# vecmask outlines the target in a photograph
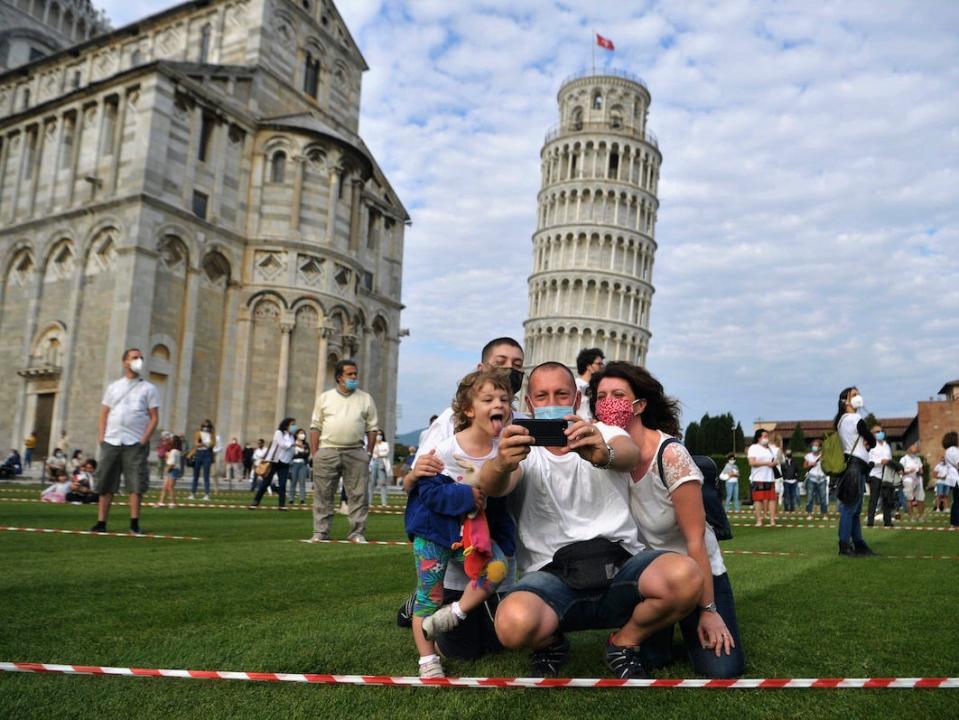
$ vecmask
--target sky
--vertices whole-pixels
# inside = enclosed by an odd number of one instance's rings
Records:
[[[410,331],[400,348],[397,431],[418,429],[449,403],[457,379],[474,367],[485,340],[507,334],[522,341],[540,181],[539,156],[545,132],[559,121],[556,94],[565,77],[590,66],[594,31],[614,41],[614,53],[596,48],[597,69],[623,69],[642,77],[653,96],[648,119],[664,157],[661,173],[648,368],[682,404],[684,425],[704,414],[732,412],[748,432],[754,419],[821,419],[833,415],[839,390],[854,383],[862,390],[868,409],[880,417],[909,416],[946,381],[959,378],[959,5],[945,0],[659,2],[650,0],[614,3],[532,0],[341,0],[338,7],[371,68],[363,77],[360,132],[413,218],[405,236],[402,326]],[[99,2],[117,27],[171,5],[161,0]]]

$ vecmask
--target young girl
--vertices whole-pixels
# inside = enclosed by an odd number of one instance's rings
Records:
[[[444,474],[420,477],[410,492],[405,516],[406,530],[413,544],[417,581],[413,618],[413,635],[419,655],[420,678],[444,677],[444,672],[432,639],[454,628],[489,597],[506,577],[509,564],[507,557],[515,553],[515,528],[501,498],[487,499],[482,491],[473,485],[483,464],[496,454],[498,437],[510,418],[511,391],[508,370],[488,368],[469,374],[460,382],[452,405],[455,434],[436,447],[436,456],[444,465]],[[491,539],[490,558],[470,583],[460,600],[441,608],[444,575],[450,559],[464,560],[464,550],[459,546],[464,517],[484,509]]]
[[[162,506],[165,496],[168,500],[170,509],[176,507],[175,498],[175,484],[181,475],[182,442],[179,436],[174,435],[169,442],[169,446],[164,456],[165,473],[164,482],[157,505]]]

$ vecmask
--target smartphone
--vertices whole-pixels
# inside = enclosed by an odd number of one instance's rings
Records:
[[[515,419],[511,423],[524,427],[534,437],[533,446],[564,447],[568,444],[568,439],[564,433],[568,426],[567,420],[523,419]]]

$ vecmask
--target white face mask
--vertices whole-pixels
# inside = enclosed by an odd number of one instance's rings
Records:
[[[768,446],[769,444],[769,439],[767,438],[761,438],[759,442],[760,442],[760,444],[764,446]]]
[[[139,375],[143,368],[143,358],[137,358],[130,361],[130,369]]]
[[[861,409],[864,405],[863,397],[860,395],[858,395],[853,397],[850,401],[851,406],[855,409]]]

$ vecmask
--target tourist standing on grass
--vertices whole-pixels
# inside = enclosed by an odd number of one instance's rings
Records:
[[[798,467],[792,455],[792,450],[787,450],[784,458],[781,464],[781,469],[783,485],[783,497],[784,511],[791,513],[795,511],[798,500],[799,479],[798,476]]]
[[[945,512],[949,488],[946,482],[948,475],[948,469],[944,459],[941,455],[938,462],[934,467],[932,473],[934,481],[934,490],[935,494],[934,505],[934,512]]]
[[[297,427],[294,417],[283,418],[274,434],[272,441],[264,459],[272,463],[269,472],[261,478],[259,487],[249,509],[255,509],[259,504],[265,492],[270,487],[274,477],[278,480],[278,504],[279,510],[286,511],[286,496],[287,482],[294,454],[295,438]]]
[[[37,443],[37,438],[35,432],[31,432],[25,439],[24,444],[23,467],[30,469],[32,461],[33,453]]]
[[[338,480],[342,477],[347,499],[350,527],[347,539],[364,543],[369,507],[367,490],[368,482],[369,462],[376,439],[376,430],[379,424],[375,403],[369,394],[359,389],[358,365],[353,360],[340,360],[334,370],[335,387],[322,393],[317,397],[311,422],[310,444],[313,455],[314,503],[312,541],[328,540],[334,511],[334,503]]]
[[[166,468],[165,455],[172,445],[172,440],[173,434],[168,431],[162,431],[161,438],[156,450],[158,477],[162,487],[166,477]]]
[[[239,443],[236,437],[233,437],[225,449],[224,458],[226,466],[226,471],[225,478],[228,482],[228,486],[232,491],[232,484],[234,480],[241,482],[244,476],[243,471],[243,448]]]
[[[892,449],[885,439],[885,434],[879,424],[875,424],[870,430],[876,441],[875,445],[869,450],[869,461],[871,465],[868,477],[870,496],[867,513],[866,523],[868,527],[873,527],[877,508],[881,499],[883,480],[888,464],[892,462]],[[891,526],[891,509],[887,508],[887,501],[883,500],[882,507],[884,526]]]
[[[99,495],[97,523],[91,528],[95,532],[105,532],[113,496],[119,489],[121,474],[124,480],[126,491],[129,495],[130,521],[130,533],[142,535],[139,523],[142,495],[148,489],[148,478],[145,471],[148,460],[150,438],[158,423],[159,396],[155,386],[143,378],[143,356],[139,349],[131,348],[122,353],[124,376],[108,386],[103,397],[98,424],[99,456],[99,471],[96,477],[95,491]]]
[[[923,485],[923,463],[919,453],[919,443],[917,442],[908,447],[905,455],[899,460],[902,467],[902,482],[903,494],[905,498],[907,514],[911,520],[914,509],[919,519],[923,516],[925,496]]]
[[[303,429],[297,429],[295,443],[290,470],[290,488],[288,496],[290,504],[295,504],[298,487],[300,494],[300,505],[305,504],[306,486],[310,468],[310,450],[306,433]]]
[[[729,453],[726,459],[727,461],[721,472],[720,477],[725,483],[725,509],[728,514],[734,506],[736,512],[740,512],[739,483],[739,469],[736,460],[735,454]]]
[[[769,435],[766,430],[760,429],[754,433],[754,441],[747,452],[748,462],[751,468],[750,479],[750,484],[754,509],[756,527],[762,527],[764,517],[768,517],[770,527],[775,525],[777,498],[773,468],[778,468],[779,464],[775,452],[770,447]]]
[[[494,622],[500,642],[509,649],[532,648],[534,675],[558,674],[570,648],[564,632],[589,629],[616,629],[605,642],[605,664],[618,678],[646,678],[639,645],[658,631],[679,621],[695,609],[703,593],[703,574],[694,560],[679,554],[643,549],[631,514],[629,496],[630,472],[639,463],[639,450],[626,432],[615,426],[588,423],[572,414],[580,399],[573,374],[562,363],[550,362],[536,366],[529,375],[527,404],[535,419],[562,419],[568,423],[565,447],[531,447],[534,439],[525,428],[512,423],[503,430],[496,456],[485,463],[480,472],[482,489],[491,497],[509,496],[517,526],[517,566],[522,578],[499,604]]]
[[[811,451],[804,456],[804,468],[806,472],[806,486],[807,502],[806,506],[807,520],[812,519],[813,506],[818,502],[820,506],[820,517],[825,519],[828,509],[828,480],[821,466],[821,445],[819,441],[814,441],[811,446]]]
[[[372,494],[374,489],[378,489],[381,501],[381,506],[387,506],[387,488],[391,468],[390,463],[391,449],[382,431],[378,431],[378,439],[374,447],[371,462],[370,502],[372,503]]]
[[[625,429],[639,450],[639,461],[630,473],[629,500],[631,513],[638,526],[639,539],[649,549],[683,554],[694,560],[703,574],[703,591],[698,607],[678,621],[685,643],[688,658],[695,672],[710,678],[729,678],[743,675],[745,660],[740,638],[732,588],[714,530],[706,521],[702,495],[703,475],[686,448],[676,437],[680,434],[678,401],[666,396],[662,384],[643,368],[617,360],[594,374],[590,384],[590,402],[593,416],[600,422]],[[640,656],[645,669],[664,667],[672,662],[673,626],[669,624],[644,639],[640,646]]]
[[[587,420],[593,419],[590,409],[590,400],[588,396],[588,390],[592,375],[604,368],[605,358],[603,351],[598,347],[582,349],[577,355],[576,362],[578,376],[576,380],[577,389],[580,393],[581,401],[575,412],[577,416]]]
[[[200,475],[202,471],[204,484],[204,493],[203,500],[210,501],[210,475],[213,462],[213,449],[216,443],[216,438],[212,422],[208,418],[202,422],[200,427],[194,435],[192,455],[193,463],[193,475],[192,488],[189,500],[195,499]]]
[[[859,412],[865,403],[857,387],[848,387],[839,394],[837,413],[833,423],[838,433],[847,462],[846,470],[837,483],[837,496],[839,492],[839,484],[849,484],[848,502],[839,499],[839,554],[846,556],[870,556],[875,554],[863,540],[860,516],[864,491],[869,470],[869,451],[877,442]]]
[[[170,438],[170,444],[164,455],[164,474],[163,485],[157,505],[161,507],[166,499],[171,509],[176,507],[176,497],[175,486],[182,473],[182,440],[177,436]]]
[[[947,471],[945,484],[952,496],[952,503],[950,515],[950,530],[959,529],[959,434],[953,431],[945,434],[942,439],[942,444],[944,451],[944,461]]]

